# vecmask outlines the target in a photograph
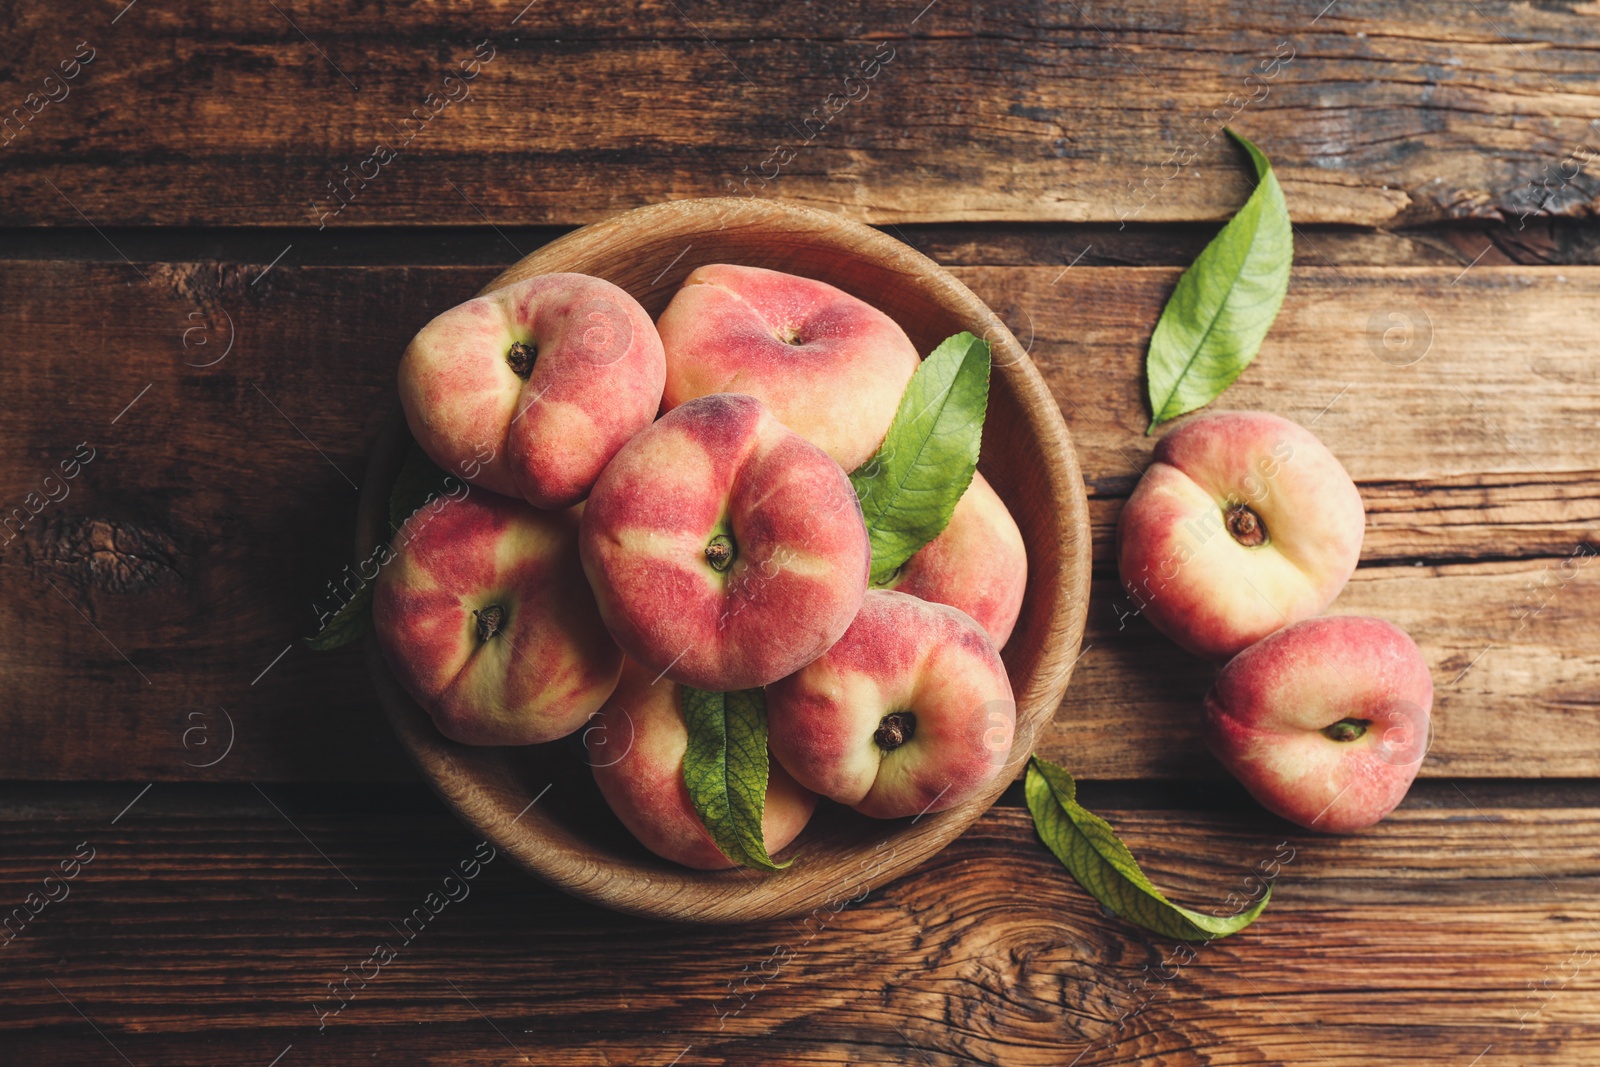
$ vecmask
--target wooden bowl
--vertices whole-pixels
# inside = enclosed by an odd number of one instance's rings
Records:
[[[520,748],[476,748],[448,741],[395,681],[373,638],[367,641],[367,658],[380,699],[398,735],[436,791],[463,819],[536,876],[578,897],[628,913],[674,920],[713,923],[762,920],[839,907],[927,860],[976,820],[1016,777],[1062,699],[1081,641],[1090,584],[1090,541],[1084,486],[1062,416],[1035,367],[999,319],[974,294],[934,262],[877,230],[830,214],[758,199],[718,198],[670,202],[644,207],[570,233],[517,262],[487,286],[485,292],[539,274],[573,270],[607,279],[631,293],[655,317],[692,269],[720,261],[776,269],[824,280],[873,304],[898,321],[924,355],[946,336],[965,330],[991,340],[994,371],[979,467],[1011,510],[1026,541],[1030,567],[1021,617],[1003,654],[1019,705],[1016,740],[1003,772],[983,794],[951,810],[910,820],[877,821],[825,802],[799,839],[779,855],[795,862],[782,872],[697,872],[656,858],[633,840],[605,806],[577,739]],[[375,446],[362,491],[357,558],[366,559],[385,531],[387,498],[410,441],[403,421],[397,417]]]

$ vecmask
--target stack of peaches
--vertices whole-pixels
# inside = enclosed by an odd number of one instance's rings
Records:
[[[434,464],[471,484],[465,494],[413,512],[395,533],[373,594],[373,623],[393,673],[449,739],[472,745],[537,745],[580,732],[599,788],[622,823],[656,855],[702,870],[734,865],[705,827],[685,785],[686,693],[763,690],[771,760],[762,824],[768,854],[798,836],[822,796],[879,819],[912,816],[961,804],[994,778],[1010,753],[1016,708],[1000,654],[1021,609],[1027,562],[1018,526],[992,488],[975,473],[944,528],[892,574],[870,582],[872,551],[850,474],[877,456],[920,359],[905,331],[877,308],[820,281],[742,265],[708,265],[693,271],[657,321],[615,284],[571,272],[531,278],[458,305],[425,325],[400,364],[400,395],[413,438]]]

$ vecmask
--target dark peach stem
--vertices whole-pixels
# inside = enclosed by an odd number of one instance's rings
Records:
[[[875,742],[885,752],[892,751],[911,739],[915,732],[916,722],[914,712],[893,712],[883,717],[874,735]]]
[[[504,621],[505,611],[500,605],[494,604],[474,612],[477,634],[480,642],[486,642],[500,632]]]
[[[1257,547],[1267,542],[1267,531],[1258,514],[1247,505],[1240,503],[1229,506],[1225,513],[1227,528],[1237,542],[1247,547]]]
[[[1345,718],[1323,729],[1322,733],[1332,741],[1344,743],[1354,741],[1365,735],[1370,724],[1368,720]]]
[[[526,343],[518,341],[511,345],[506,358],[507,362],[514,374],[525,382],[530,376],[536,360],[537,353],[535,347]]]
[[[717,534],[707,545],[705,549],[705,558],[712,569],[718,572],[725,572],[732,564],[736,555],[735,545],[731,537],[724,534]]]

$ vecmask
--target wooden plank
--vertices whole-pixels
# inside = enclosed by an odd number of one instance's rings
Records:
[[[1600,273],[1562,268],[1483,268],[1467,269],[1331,266],[1297,268],[1282,312],[1258,357],[1216,406],[1271,410],[1314,428],[1360,483],[1370,512],[1363,559],[1368,562],[1568,555],[1600,520],[1594,456],[1600,449],[1600,426],[1592,416],[1600,399],[1600,375],[1587,346],[1587,324],[1600,291]],[[1096,519],[1098,562],[1109,567],[1116,514],[1147,463],[1156,438],[1142,434],[1148,419],[1142,363],[1148,338],[1179,272],[1165,269],[1020,268],[958,268],[954,272],[985,298],[1033,354],[1061,403],[1080,454]]]
[[[1,101],[12,121],[0,183],[0,223],[314,226],[345,197],[350,204],[331,225],[584,222],[648,201],[727,192],[788,196],[879,221],[1002,220],[1176,221],[1221,218],[1236,208],[1247,188],[1238,156],[1219,130],[1230,122],[1261,143],[1278,164],[1297,221],[1370,224],[1594,213],[1598,186],[1584,168],[1600,139],[1594,128],[1600,77],[1592,61],[1600,25],[1563,7],[1509,3],[1411,5],[1389,0],[1317,11],[1288,0],[1219,6],[1205,2],[1061,5],[1039,1],[998,11],[976,3],[902,1],[870,10],[839,0],[779,10],[699,3],[550,6],[506,0],[465,9],[432,3],[395,12],[352,4],[138,8],[82,3],[17,14]],[[494,51],[458,104],[427,104],[467,90],[444,80],[481,40]],[[43,79],[92,49],[93,59],[65,83]],[[417,107],[429,122],[400,132]]]
[[[1296,224],[1295,267],[1402,266],[1466,267],[1471,262],[1474,266],[1600,264],[1600,236],[1592,226],[1567,219],[1525,220],[1474,226],[1452,222],[1394,230]],[[1046,265],[1085,267],[1134,266],[1188,266],[1219,231],[1216,222],[1156,225],[1072,224],[896,224],[882,228],[946,266],[1023,266]],[[50,238],[58,239],[68,231],[50,231]],[[160,256],[151,258],[193,258],[188,256]]]
[[[535,249],[571,229],[558,226],[484,225],[345,227],[325,242],[314,227],[107,228],[0,228],[0,246],[9,260],[81,260],[123,262],[119,251],[135,262],[220,262],[263,265],[293,245],[283,264],[330,266],[504,265],[512,248]],[[1009,223],[906,223],[878,227],[946,266],[1187,266],[1219,231],[1217,222],[1177,224]],[[1297,267],[1397,266],[1449,267],[1523,265],[1600,265],[1600,229],[1568,218],[1492,224],[1447,223],[1393,230],[1297,224]]]
[[[1592,591],[1582,584],[1559,592],[1551,563],[1511,563],[1437,567],[1361,568],[1330,612],[1379,616],[1406,628],[1421,646],[1435,678],[1434,739],[1419,773],[1425,776],[1594,776],[1600,769],[1600,747],[1589,731],[1600,697],[1592,638],[1600,621]],[[1087,645],[1052,731],[1039,741],[1040,749],[1086,777],[1110,778],[1220,774],[1202,752],[1199,705],[1216,674],[1214,666],[1180,654],[1150,626],[1136,619],[1119,631],[1120,588],[1110,575],[1093,587]],[[1550,603],[1524,626],[1515,613],[1539,602],[1529,589],[1543,580]]]
[[[1532,775],[1592,775],[1600,771],[1600,744],[1583,740],[1599,693],[1600,662],[1585,635],[1600,632],[1600,602],[1590,593],[1595,572],[1579,549],[1600,544],[1600,482],[1593,457],[1600,452],[1600,381],[1587,346],[1600,276],[1543,268],[1476,268],[1462,272],[1404,268],[1299,268],[1283,311],[1257,359],[1218,405],[1271,410],[1313,427],[1357,479],[1370,512],[1362,568],[1332,610],[1388,617],[1414,634],[1434,668],[1437,737],[1421,774],[1494,775],[1515,766]],[[1096,566],[1103,577],[1092,597],[1085,652],[1046,748],[1092,778],[1194,773],[1199,740],[1197,711],[1214,669],[1179,654],[1141,618],[1115,583],[1115,519],[1150,455],[1142,367],[1144,347],[1177,272],[1157,269],[1044,271],[1019,268],[957,271],[1025,338],[1064,408],[1083,462],[1095,525]],[[1506,748],[1504,715],[1544,740]],[[1384,332],[1410,326],[1412,349],[1385,348]]]
[[[0,531],[0,668],[10,687],[12,712],[0,720],[0,776],[28,778],[293,780],[409,777],[353,653],[315,655],[297,646],[344,564],[366,449],[394,402],[392,371],[406,339],[431,315],[474,292],[494,268],[0,262],[0,295],[11,357],[0,365],[0,519],[24,508],[24,531]],[[1360,481],[1371,511],[1364,566],[1335,609],[1388,616],[1414,632],[1435,670],[1439,730],[1423,774],[1495,777],[1600,775],[1600,743],[1591,739],[1600,615],[1592,568],[1563,563],[1580,543],[1595,544],[1600,385],[1588,348],[1600,313],[1600,269],[1475,266],[1469,270],[1335,267],[1298,269],[1282,316],[1260,357],[1225,397],[1226,405],[1274,410],[1314,426]],[[1044,751],[1087,778],[1198,777],[1220,773],[1196,743],[1195,710],[1212,670],[1182,655],[1137,619],[1121,627],[1110,549],[1117,513],[1153,443],[1143,436],[1142,349],[1177,272],[1171,268],[961,268],[958,273],[1014,325],[1053,387],[1077,439],[1094,508],[1098,574],[1085,655]],[[1388,313],[1419,309],[1431,324],[1432,346],[1417,364],[1394,367],[1373,355]],[[43,482],[83,442],[96,451],[74,480]],[[64,485],[67,497],[26,512]]]
[[[21,1062],[213,1064],[373,1063],[723,1064],[918,1063],[1032,1064],[1157,1062],[1174,1065],[1403,1062],[1461,1067],[1490,1047],[1500,1062],[1571,1065],[1592,1055],[1600,989],[1594,942],[1600,911],[1589,886],[1600,873],[1600,810],[1493,808],[1464,794],[1448,809],[1402,811],[1371,833],[1350,840],[1300,836],[1264,816],[1164,811],[1105,811],[1158,882],[1192,904],[1214,908],[1261,861],[1284,858],[1272,905],[1246,933],[1185,952],[1105,915],[1037,843],[1024,810],[998,807],[930,864],[869,897],[803,920],[709,932],[616,916],[559,896],[495,857],[407,942],[395,930],[477,843],[419,791],[160,786],[118,818],[133,789],[87,801],[12,797],[0,813],[0,881],[7,906],[21,903],[61,861],[92,847],[94,859],[8,942],[0,984],[0,1042]],[[327,986],[359,973],[341,1012]],[[385,966],[363,965],[381,941],[397,951]]]

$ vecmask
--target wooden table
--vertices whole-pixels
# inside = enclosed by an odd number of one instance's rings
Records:
[[[10,10],[0,81],[0,424],[1,906],[13,916],[0,943],[0,1062],[24,1064],[1265,1064],[1576,1064],[1600,1061],[1600,601],[1595,597],[1600,443],[1600,176],[1600,19],[1587,4],[1313,2],[742,4],[196,4],[114,0]],[[1011,324],[1058,396],[1083,460],[1095,525],[1096,596],[1074,684],[1040,750],[1084,778],[1083,797],[1116,825],[1158,883],[1200,907],[1223,898],[1257,862],[1292,847],[1271,907],[1249,931],[1187,953],[1102,913],[1037,842],[1017,789],[938,859],[859,903],[808,921],[709,931],[627,919],[570,900],[497,861],[375,976],[361,963],[477,843],[422,787],[381,720],[355,649],[319,656],[298,644],[347,558],[362,460],[394,401],[394,362],[411,333],[518,256],[566,229],[648,201],[732,192],[805,202],[879,225],[952,268]],[[1281,319],[1224,405],[1272,410],[1314,427],[1359,481],[1370,515],[1362,566],[1334,610],[1384,615],[1414,633],[1435,672],[1437,735],[1412,796],[1388,822],[1356,839],[1317,838],[1263,815],[1203,752],[1195,712],[1212,674],[1137,621],[1120,626],[1111,542],[1118,510],[1148,459],[1140,361],[1174,278],[1248,190],[1227,121],[1275,160],[1297,225],[1297,262]]]

